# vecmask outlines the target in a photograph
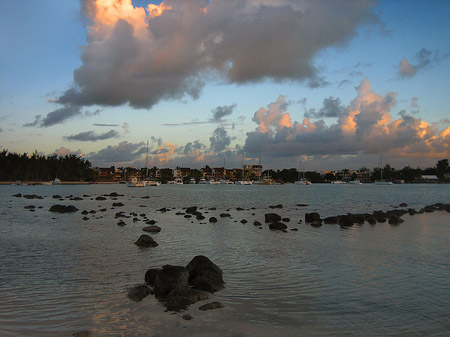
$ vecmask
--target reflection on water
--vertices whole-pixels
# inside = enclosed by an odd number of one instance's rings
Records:
[[[189,185],[134,189],[121,185],[62,186],[0,186],[0,336],[69,336],[77,331],[88,330],[95,336],[169,336],[190,335],[199,336],[398,335],[445,335],[450,328],[450,274],[450,244],[449,213],[404,216],[405,223],[395,227],[385,224],[355,226],[347,230],[329,224],[317,229],[297,221],[307,212],[318,210],[323,216],[391,209],[404,201],[414,208],[437,202],[450,202],[450,192],[446,185],[358,186],[345,185],[223,186]],[[128,288],[142,283],[146,269],[167,264],[186,265],[195,255],[206,255],[223,269],[226,288],[212,297],[226,305],[224,309],[207,312],[198,311],[199,302],[187,309],[194,319],[186,322],[181,317],[183,313],[169,313],[151,296],[138,303],[132,302],[126,296]],[[132,243],[143,233],[144,222],[125,218],[126,227],[119,227],[114,216],[117,211],[134,212],[157,221],[163,231],[153,236],[160,246],[150,249],[140,249]],[[264,225],[262,230],[252,225],[254,219],[263,222],[265,213],[274,211],[290,219],[288,233],[272,232]],[[206,217],[215,216],[220,220],[215,224],[188,219],[174,213],[192,205],[199,206]],[[85,221],[82,214],[55,214],[47,211],[55,203],[74,204],[81,210],[96,210]],[[90,200],[94,197],[115,191],[125,195],[116,199],[126,205],[113,210],[111,197],[104,201]],[[58,201],[51,198],[53,194],[81,196],[92,195],[80,201]],[[18,192],[46,196],[42,201],[11,197]],[[282,203],[283,209],[271,210],[267,206]],[[226,211],[232,215],[231,219],[220,218],[219,214]],[[39,207],[33,213],[23,208],[28,205]],[[173,209],[165,213],[155,211],[162,207]],[[240,219],[248,219],[248,224],[241,224]],[[299,202],[310,206],[298,207]]]

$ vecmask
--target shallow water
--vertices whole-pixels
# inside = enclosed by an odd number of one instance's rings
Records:
[[[323,216],[391,209],[403,202],[416,209],[438,202],[450,203],[450,185],[396,185],[392,186],[323,184],[307,186],[289,185],[266,186],[168,185],[134,189],[119,185],[0,186],[0,336],[69,336],[78,331],[87,330],[94,336],[303,336],[445,336],[450,329],[450,213],[442,212],[402,217],[406,221],[398,226],[383,224],[355,226],[345,230],[332,224],[316,228],[298,222],[306,212],[317,211]],[[207,256],[223,270],[226,288],[210,298],[226,304],[224,309],[202,312],[197,308],[206,302],[195,303],[184,313],[169,313],[151,296],[136,304],[126,297],[128,288],[143,283],[146,269],[166,264],[185,265],[197,254]],[[125,219],[127,226],[119,227],[114,216],[117,211],[141,213],[156,221],[163,231],[153,236],[160,246],[141,250],[132,243],[143,233],[144,222]],[[288,233],[270,231],[265,224],[261,230],[251,224],[255,220],[263,221],[267,212],[275,212],[290,219]],[[215,216],[220,219],[216,224],[183,218],[174,213],[192,205],[202,207],[206,217]],[[80,210],[72,215],[47,212],[50,206],[57,203],[77,206]],[[114,200],[96,201],[93,197],[114,192],[125,195]],[[78,201],[52,199],[53,194],[78,196],[91,195]],[[42,200],[11,197],[16,193],[42,195]],[[82,220],[81,210],[94,210],[87,220]],[[186,322],[180,317],[187,311],[194,319]],[[232,219],[218,217],[223,211],[232,214]],[[123,202],[125,206],[112,209],[112,202]],[[162,207],[175,208],[165,213],[155,211]],[[268,205],[283,204],[283,208],[272,210]],[[28,205],[36,205],[34,213],[23,208]],[[246,225],[238,222],[245,217],[249,221]],[[298,207],[299,202],[310,206]]]

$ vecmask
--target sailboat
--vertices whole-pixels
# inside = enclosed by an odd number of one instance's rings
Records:
[[[379,185],[391,185],[393,184],[392,181],[388,180],[387,179],[383,180],[383,175],[382,158],[382,153],[380,156],[380,164],[379,162],[380,170],[380,180],[376,180],[374,183],[374,184]]]
[[[299,173],[298,174],[298,179],[295,183],[295,184],[306,185],[311,185],[312,183],[311,181],[305,178],[304,173],[304,164],[300,163],[300,169]],[[300,170],[302,172],[302,178],[300,178]],[[302,169],[302,165],[303,167],[303,172]]]

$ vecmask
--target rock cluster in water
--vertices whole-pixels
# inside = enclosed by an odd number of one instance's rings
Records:
[[[165,305],[168,311],[177,311],[186,309],[188,306],[202,300],[208,299],[212,293],[219,291],[224,288],[223,273],[221,269],[205,256],[200,255],[193,258],[186,267],[170,265],[165,265],[161,268],[153,268],[148,270],[145,275],[145,281],[146,285],[141,285],[133,288],[128,292],[128,297],[135,301],[140,301],[150,293],[155,295],[155,297]],[[200,310],[204,310],[224,307],[223,304],[218,304],[215,302]]]

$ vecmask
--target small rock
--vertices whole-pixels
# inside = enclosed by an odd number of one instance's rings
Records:
[[[269,214],[265,214],[265,222],[268,223],[281,221],[281,216],[275,213],[267,213]]]
[[[153,238],[145,234],[144,234],[139,237],[139,239],[134,243],[138,246],[142,248],[153,247],[159,246],[157,242],[153,240]]]
[[[130,289],[127,295],[129,299],[136,302],[140,302],[140,301],[151,293],[151,291],[149,287],[145,285],[140,285]]]
[[[246,219],[242,219],[240,222],[240,223],[245,224],[248,222]]]
[[[147,226],[142,229],[143,231],[153,233],[157,233],[161,231],[161,228],[157,226],[153,225],[151,226]]]
[[[100,201],[108,200],[106,198],[102,196],[99,196],[95,198],[95,200]]]
[[[185,320],[191,320],[194,318],[189,314],[185,314],[181,317]]]
[[[321,220],[320,214],[316,212],[312,212],[310,213],[306,213],[305,216],[305,222],[311,222]]]
[[[56,204],[50,207],[49,211],[51,212],[62,213],[70,213],[78,211],[78,210],[75,206],[69,205],[70,206]]]
[[[279,209],[283,208],[283,205],[281,204],[276,204],[278,205],[273,205],[269,206],[269,208],[274,209]]]
[[[253,224],[255,226],[262,226],[262,223],[258,221],[254,221]]]
[[[311,221],[311,226],[317,228],[321,227],[322,225],[322,221],[320,220],[316,220],[312,222]]]
[[[209,220],[210,223],[216,223],[218,221],[217,218],[214,217],[210,217]]]
[[[122,207],[125,205],[121,202],[116,202],[111,205],[114,207]]]
[[[232,216],[228,213],[222,213],[221,212],[220,217],[230,217]]]
[[[145,275],[145,283],[148,285],[153,286],[154,284],[157,273],[162,269],[158,268],[152,268],[147,271]]]
[[[287,225],[284,224],[280,222],[275,222],[270,224],[269,223],[269,228],[272,230],[283,230],[287,229]]]

